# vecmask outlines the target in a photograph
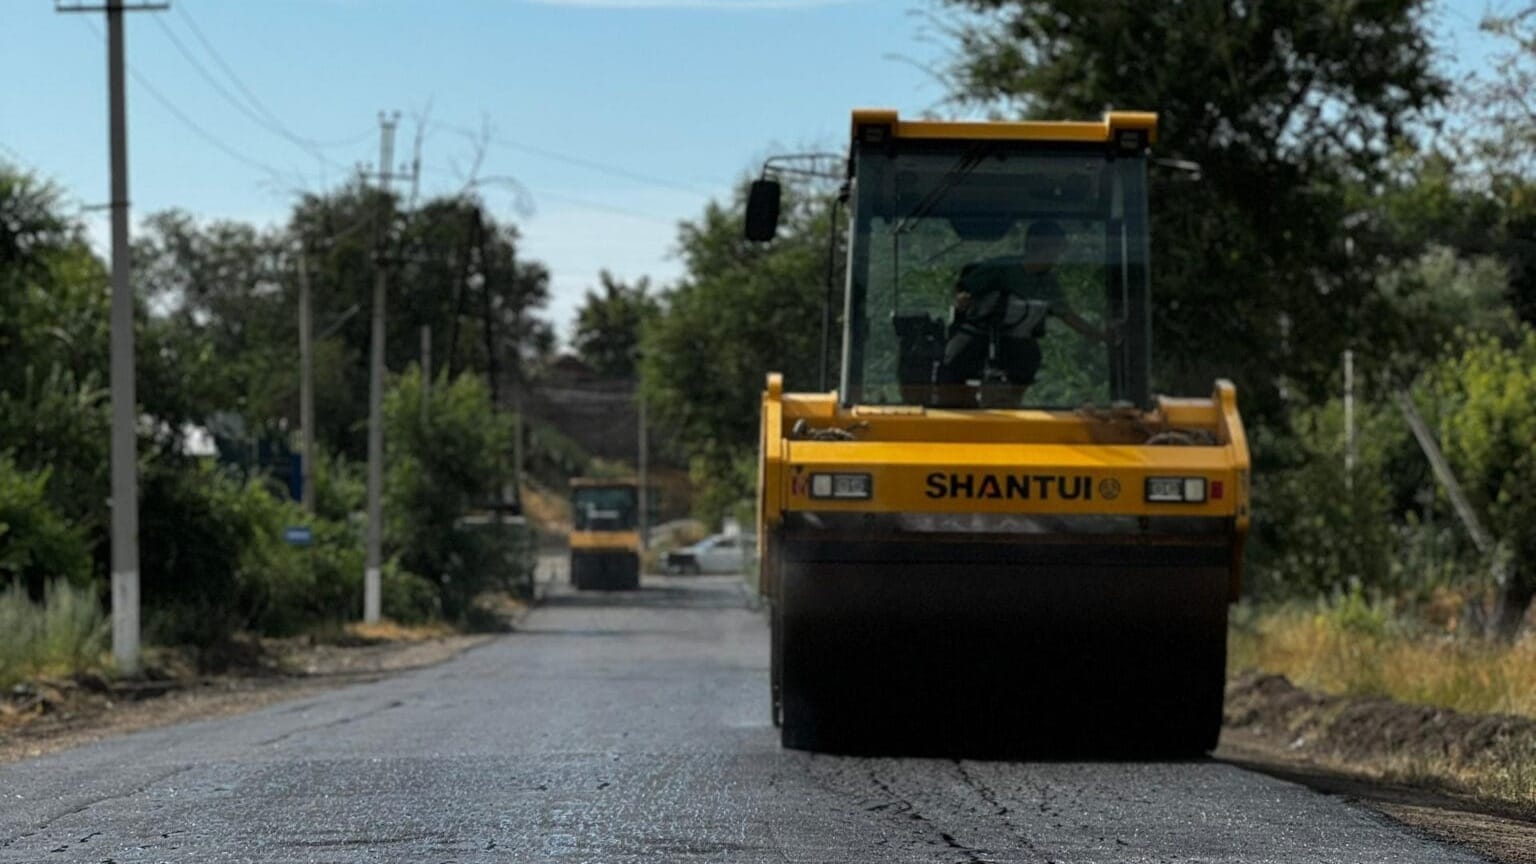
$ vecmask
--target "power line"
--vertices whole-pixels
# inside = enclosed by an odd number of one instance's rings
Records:
[[[297,134],[287,127],[256,95],[224,59],[221,53],[206,36],[187,10],[188,3],[184,0],[173,8],[209,55],[253,108],[266,118],[274,129],[288,139],[308,149],[338,148],[352,146],[370,138],[375,134],[375,130],[368,129],[354,135],[327,141]]]
[[[337,168],[345,167],[327,157],[318,149],[309,145],[270,118],[258,113],[231,93],[212,74],[164,21],[159,16],[152,18],[177,50],[197,72],[204,81],[229,104],[259,126],[299,147],[327,166]]]
[[[240,151],[222,140],[192,119],[154,86],[132,64],[128,64],[128,70],[134,81],[159,103],[181,123],[211,146],[233,159],[268,174],[272,179],[284,184],[289,183],[291,178],[285,178],[284,173],[262,161]],[[93,22],[80,17],[83,25],[99,38],[105,38]]]
[[[137,69],[130,66],[129,71],[137,84],[147,92],[177,119],[209,144],[227,155],[252,167],[265,172],[276,180],[287,182],[282,172],[268,164],[245,154],[229,145],[200,125],[186,114],[167,97],[151,84]]]
[[[278,182],[288,184],[292,179],[272,166],[235,148],[195,121],[130,64],[129,71],[136,83],[146,91],[180,122],[214,148],[234,159],[265,173]],[[496,137],[492,139],[497,143],[633,180],[703,195],[704,193],[685,185],[574,157],[569,157]],[[555,193],[530,191],[535,196],[577,207],[674,227],[678,221],[653,214]],[[196,61],[170,30],[165,30],[175,45],[214,88],[254,120],[261,122],[236,102],[228,91],[210,78],[206,68]],[[476,136],[471,130],[451,124],[441,125],[461,134]],[[80,19],[98,38],[102,34],[91,21]]]
[[[652,214],[620,207],[600,203],[576,197],[533,190],[531,194],[537,199],[541,197],[580,208],[613,214],[643,221],[675,227],[679,220],[669,219]]]
[[[541,199],[549,200],[567,204],[578,208],[608,213],[648,222],[673,226],[677,225],[677,220],[663,217],[655,214],[562,194],[540,191],[510,177],[495,176],[472,179],[466,186],[466,191],[471,187],[478,187],[492,181],[509,183],[514,185],[520,197],[528,199],[535,203]],[[421,172],[449,178],[448,172],[436,169],[422,168]],[[521,213],[525,216],[531,215],[531,211]]]
[[[712,194],[698,187],[682,182],[634,171],[623,167],[554,151],[510,139],[498,134],[483,135],[484,140],[502,147],[644,184],[683,192],[708,198]],[[445,128],[472,139],[481,139],[483,134],[464,126],[443,123]]]

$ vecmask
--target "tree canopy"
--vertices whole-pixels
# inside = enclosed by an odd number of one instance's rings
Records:
[[[632,284],[622,282],[606,270],[600,272],[600,293],[589,290],[582,306],[578,311],[573,330],[572,345],[580,359],[602,376],[627,380],[635,376],[641,337],[646,324],[656,318],[661,308],[659,299],[651,290],[649,279],[643,278]]]
[[[743,462],[755,465],[758,428],[758,405],[768,371],[782,372],[789,387],[811,389],[819,385],[821,323],[832,195],[825,190],[786,187],[778,239],[773,244],[757,245],[744,239],[745,187],[729,203],[710,203],[699,219],[682,225],[678,244],[686,275],[665,297],[666,312],[647,328],[643,342],[642,381],[658,427],[670,430],[677,446],[692,460],[705,511],[716,517],[741,500],[750,499],[756,471],[741,468]]]
[[[1436,69],[1426,16],[1427,0],[1391,0],[1362,4],[1323,0],[1235,3],[1213,0],[1147,4],[1137,0],[948,0],[961,12],[950,75],[960,102],[1041,119],[1092,118],[1108,107],[1160,112],[1156,154],[1196,162],[1201,168],[1197,183],[1160,170],[1153,188],[1154,340],[1160,389],[1174,393],[1202,393],[1219,374],[1237,379],[1247,413],[1259,420],[1281,418],[1283,392],[1321,398],[1343,348],[1390,353],[1390,307],[1371,303],[1373,262],[1356,253],[1368,228],[1353,189],[1378,184],[1392,157],[1448,96],[1450,86]]]

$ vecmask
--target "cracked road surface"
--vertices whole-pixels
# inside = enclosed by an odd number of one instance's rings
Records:
[[[513,634],[438,666],[267,708],[237,718],[160,728],[0,769],[0,861],[57,862],[409,861],[1072,862],[1464,862],[1481,858],[1422,838],[1368,810],[1223,763],[1004,763],[826,757],[780,750],[767,718],[767,629],[736,579],[650,577],[640,592],[595,597],[559,590]]]

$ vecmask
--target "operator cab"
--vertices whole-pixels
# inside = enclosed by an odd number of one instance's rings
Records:
[[[850,222],[843,325],[841,405],[903,405],[936,408],[1075,408],[1124,404],[1150,409],[1149,359],[1150,351],[1146,156],[1157,118],[1151,114],[1112,111],[1099,123],[961,123],[900,121],[894,111],[855,111],[849,165]],[[748,237],[768,239],[777,216],[776,197],[749,205]],[[1046,234],[1059,248],[1042,255]]]
[[[1135,114],[1122,130],[1113,114],[1100,124],[989,124],[984,137],[963,137],[965,124],[902,123],[884,112],[856,113],[852,161],[851,243],[847,277],[842,390],[844,404],[909,404],[953,408],[1018,407],[1059,408],[1126,403],[1149,407],[1146,151],[1150,132]],[[1099,127],[1098,140],[1075,142],[1051,135],[1065,126]],[[1059,248],[1040,254],[1052,234]]]
[[[608,532],[631,531],[636,530],[636,487],[632,484],[620,483],[609,485],[603,485],[595,481],[586,481],[592,485],[581,485],[573,489],[572,506],[573,528],[578,531],[593,532]]]

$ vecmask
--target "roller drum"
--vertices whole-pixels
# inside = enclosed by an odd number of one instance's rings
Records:
[[[1196,755],[1214,748],[1220,727],[1224,681],[1229,570],[1209,550],[997,547],[984,556],[956,554],[963,548],[941,543],[922,548],[906,543],[895,548],[871,547],[896,560],[818,560],[812,549],[786,555],[778,597],[783,743],[792,748],[863,754],[967,757]]]

